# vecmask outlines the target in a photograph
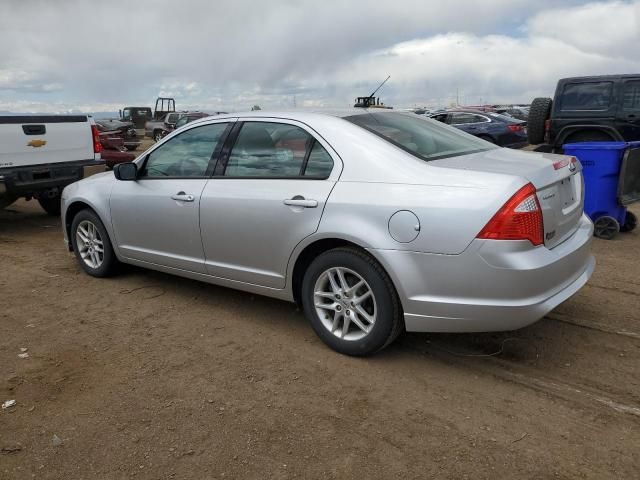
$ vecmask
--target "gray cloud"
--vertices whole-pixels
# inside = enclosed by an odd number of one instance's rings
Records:
[[[65,105],[69,108],[114,109],[125,104],[148,103],[161,92],[176,96],[179,108],[245,108],[256,102],[272,107],[291,106],[294,94],[298,104],[345,105],[391,73],[392,79],[382,95],[395,104],[450,101],[457,88],[468,100],[522,100],[539,93],[549,93],[557,77],[574,74],[638,68],[636,49],[619,47],[628,39],[637,43],[640,2],[608,2],[583,5],[579,2],[508,0],[429,2],[422,0],[397,0],[393,2],[284,0],[271,2],[237,1],[110,1],[106,2],[11,0],[3,2],[0,31],[3,48],[0,52],[0,109]],[[617,27],[602,27],[613,22]]]

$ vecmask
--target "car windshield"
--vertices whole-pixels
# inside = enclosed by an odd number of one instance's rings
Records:
[[[344,117],[349,121],[375,134],[396,146],[424,160],[430,160],[468,154],[497,148],[480,139],[454,128],[433,120],[411,114],[390,113],[368,113]]]

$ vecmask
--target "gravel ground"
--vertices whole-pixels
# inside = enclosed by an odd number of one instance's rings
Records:
[[[640,234],[622,234],[612,241],[593,241],[598,264],[592,281],[578,294],[535,325],[519,331],[496,334],[406,334],[379,355],[361,360],[334,354],[318,340],[295,305],[131,267],[115,278],[98,280],[84,274],[63,246],[59,220],[43,214],[35,202],[20,202],[0,213],[0,401],[16,399],[16,406],[0,410],[0,479],[330,478],[532,478],[632,479],[640,473],[640,276]]]

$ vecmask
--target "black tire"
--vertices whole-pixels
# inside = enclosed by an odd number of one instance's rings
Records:
[[[401,306],[395,289],[391,280],[384,270],[376,260],[366,253],[356,248],[348,247],[343,247],[327,251],[315,258],[306,271],[303,278],[301,296],[303,309],[315,332],[327,345],[339,353],[355,356],[364,356],[372,354],[382,349],[391,343],[404,330],[404,324]],[[317,280],[328,270],[337,267],[344,268],[356,273],[364,280],[375,298],[375,307],[376,319],[371,328],[363,338],[352,340],[340,338],[324,325],[317,312],[315,305],[314,292]],[[349,308],[346,301],[345,308]]]
[[[38,202],[43,209],[44,209],[46,213],[52,216],[60,216],[61,210],[61,197],[59,194],[52,198],[46,197],[38,198]]]
[[[610,216],[601,216],[595,220],[594,225],[594,235],[599,238],[607,240],[613,239],[621,230],[619,222],[614,218]]]
[[[527,122],[527,132],[528,142],[532,145],[537,145],[545,142],[545,125],[546,121],[550,116],[552,104],[552,99],[541,97],[540,98],[536,98],[532,101]]]
[[[129,151],[133,151],[137,150],[138,146],[139,145],[128,145],[130,146],[125,146],[126,150]]]
[[[164,136],[162,131],[161,130],[157,130],[153,132],[153,138],[155,142],[159,142]]]
[[[637,228],[638,220],[637,216],[631,211],[627,211],[624,223],[621,225],[620,230],[622,232],[631,232]]]
[[[594,130],[580,130],[582,131],[577,131],[570,134],[562,141],[562,144],[577,143],[589,142],[612,141],[612,137],[606,133],[600,131]]]
[[[0,197],[0,209],[3,209],[9,206],[15,202],[16,198],[12,197],[4,196],[6,197]]]
[[[87,274],[96,277],[107,277],[113,275],[116,271],[119,264],[114,252],[107,232],[103,224],[93,210],[85,209],[77,213],[73,219],[70,232],[70,237],[75,255],[80,265]],[[77,237],[78,226],[85,221],[93,224],[98,231],[103,248],[103,259],[101,264],[96,268],[91,267],[82,257]]]

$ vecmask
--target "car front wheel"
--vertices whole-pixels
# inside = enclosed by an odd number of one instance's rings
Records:
[[[94,212],[90,210],[82,210],[73,219],[70,235],[74,252],[78,261],[85,272],[92,276],[99,277],[105,277],[114,273],[118,263],[106,230],[103,224]]]
[[[302,302],[305,315],[320,338],[333,349],[347,355],[362,356],[374,353],[391,343],[401,332],[404,325],[399,301],[391,280],[383,269],[371,256],[361,250],[346,247],[330,250],[317,257],[308,268],[303,279],[302,290]]]

